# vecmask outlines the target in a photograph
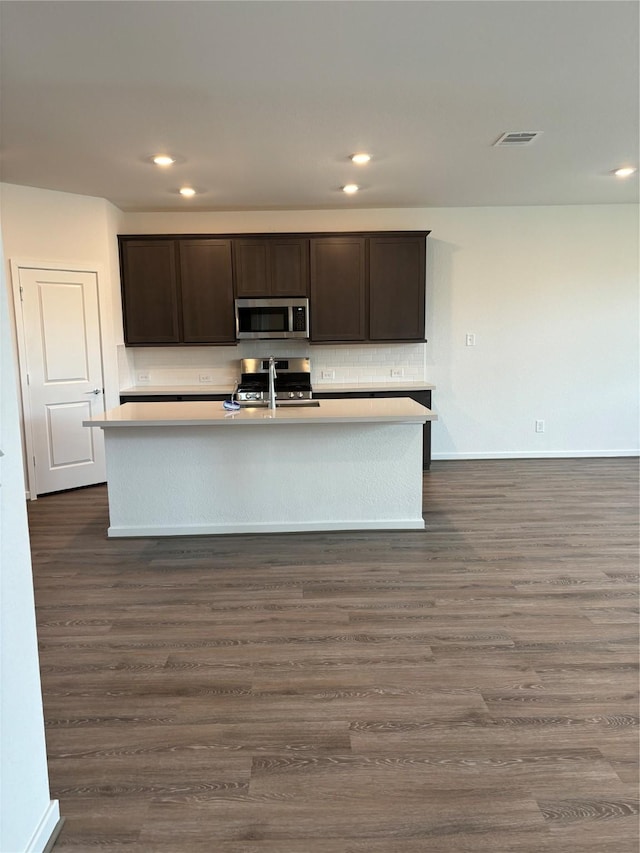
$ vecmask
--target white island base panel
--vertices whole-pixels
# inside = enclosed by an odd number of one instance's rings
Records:
[[[231,429],[202,426],[119,427],[105,430],[110,521],[108,537],[161,536],[351,530],[425,529],[422,511],[422,423],[402,423],[272,424],[266,429],[235,423]]]

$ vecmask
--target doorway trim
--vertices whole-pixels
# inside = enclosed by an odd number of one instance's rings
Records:
[[[10,263],[17,355],[20,389],[21,430],[23,442],[23,460],[24,464],[27,500],[37,500],[37,495],[34,456],[35,447],[31,425],[32,416],[27,365],[26,333],[22,305],[20,278],[20,269],[36,269],[90,273],[96,276],[98,304],[98,317],[100,329],[100,351],[101,363],[106,396],[108,377],[108,373],[105,368],[105,331],[104,327],[105,315],[102,298],[103,284],[105,278],[102,264],[95,262],[80,263],[57,261],[47,261],[31,259],[11,259]]]

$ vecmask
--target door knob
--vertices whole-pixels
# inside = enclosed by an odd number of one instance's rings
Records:
[[[90,391],[84,393],[88,394],[90,394],[99,395],[101,392],[102,394],[102,389],[97,388]]]

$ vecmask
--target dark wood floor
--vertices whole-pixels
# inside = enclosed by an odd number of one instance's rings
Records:
[[[116,540],[106,540],[106,489],[98,487],[45,497],[29,505],[51,787],[67,819],[55,851],[141,853],[637,853],[638,465],[632,458],[579,460],[436,462],[424,478],[426,531]]]

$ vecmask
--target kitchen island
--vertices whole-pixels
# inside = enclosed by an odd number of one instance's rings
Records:
[[[355,381],[350,383],[325,381],[318,377],[313,382],[313,396],[317,399],[355,399],[397,397],[409,397],[428,409],[432,409],[432,393],[437,386],[426,381],[414,379],[386,381]],[[122,388],[120,392],[120,403],[135,402],[156,402],[210,400],[222,401],[229,398],[238,384],[230,381],[226,384],[170,385],[157,385],[147,384]],[[429,470],[431,463],[431,421],[427,420],[423,426],[423,470]]]
[[[274,409],[250,408],[229,412],[218,402],[127,403],[83,423],[86,427],[104,429],[110,521],[109,537],[355,530],[423,529],[422,504],[422,426],[437,417],[428,409],[407,398],[351,400],[322,400],[318,406],[288,406]]]

